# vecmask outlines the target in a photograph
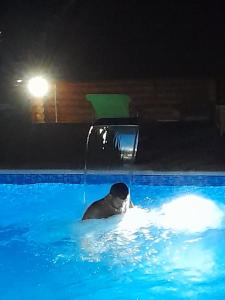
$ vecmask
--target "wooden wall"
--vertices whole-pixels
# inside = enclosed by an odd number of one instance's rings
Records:
[[[93,121],[94,114],[90,103],[85,99],[85,95],[91,93],[121,93],[128,94],[131,98],[135,107],[138,112],[141,121],[146,122],[164,120],[177,121],[204,120],[210,120],[213,116],[213,108],[217,100],[218,87],[216,81],[212,79],[182,79],[150,79],[152,80],[134,81],[113,81],[91,82],[86,83],[82,82],[77,83],[67,82],[58,82],[56,90],[57,116],[59,123],[87,123]],[[32,118],[33,122],[55,122],[54,90],[52,95],[45,99],[42,107],[38,104],[32,106]],[[220,86],[221,94],[225,90],[223,85]]]

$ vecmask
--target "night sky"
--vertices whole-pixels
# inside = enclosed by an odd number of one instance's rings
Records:
[[[223,76],[225,68],[225,1],[216,0],[204,1],[181,0],[177,1],[169,0],[140,1],[128,0],[51,0],[47,1],[9,0],[1,3],[0,16],[0,51],[1,56],[0,75],[4,78],[23,77],[35,71],[42,70],[49,73],[56,78],[75,80],[133,79],[137,78],[141,79],[155,77],[182,77]]]

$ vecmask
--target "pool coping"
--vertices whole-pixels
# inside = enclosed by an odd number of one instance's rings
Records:
[[[106,174],[137,175],[178,175],[187,176],[185,175],[197,176],[201,175],[206,176],[225,176],[225,171],[163,171],[141,170],[106,170],[90,170],[86,171],[82,169],[28,169],[0,169],[0,175],[8,174],[6,175],[15,174],[54,174],[58,175],[73,174],[73,175],[98,174],[103,175],[101,174]]]
[[[39,169],[33,170],[16,170],[2,169],[0,172],[0,184],[18,184],[22,185],[29,184],[62,184],[111,184],[117,182],[123,182],[129,185],[169,186],[225,186],[225,172],[183,172],[185,171],[173,172],[137,171],[125,170],[93,170],[89,171],[79,170],[68,170],[70,169],[58,170]]]

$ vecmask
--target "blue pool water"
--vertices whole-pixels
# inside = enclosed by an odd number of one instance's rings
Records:
[[[131,179],[125,176],[125,180],[130,186],[131,196],[136,207],[123,216],[115,216],[108,219],[80,221],[85,208],[93,201],[105,195],[113,182],[124,179],[110,176],[104,181],[104,177],[92,176],[86,182],[79,176],[27,176],[23,175],[13,176],[8,175],[0,177],[0,299],[9,300],[34,300],[117,299],[131,300],[168,299],[225,299],[225,225],[224,220],[225,206],[225,176],[138,176]]]

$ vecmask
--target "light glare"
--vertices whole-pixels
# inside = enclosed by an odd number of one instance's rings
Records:
[[[220,228],[224,214],[222,210],[212,201],[199,196],[193,195],[187,195],[175,199],[170,202],[163,205],[160,210],[156,212],[155,219],[156,224],[161,227],[167,228],[180,231],[195,232],[201,232],[206,230],[210,228],[213,229]]]
[[[28,85],[28,89],[31,94],[35,97],[43,97],[48,93],[49,87],[47,80],[40,76],[38,76],[29,80]]]

